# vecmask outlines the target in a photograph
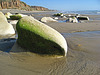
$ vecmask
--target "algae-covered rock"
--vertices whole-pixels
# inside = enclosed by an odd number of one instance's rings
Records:
[[[13,20],[18,20],[25,16],[26,16],[28,15],[21,14],[17,13],[19,14],[12,15],[9,17]]]
[[[16,27],[18,34],[18,39],[17,41],[18,45],[25,49],[25,50],[41,54],[60,55],[66,56],[67,50],[67,45],[66,41],[62,35],[58,32],[52,28],[44,24],[30,16],[26,16],[26,17],[21,18],[18,22],[16,26]]]
[[[15,32],[12,25],[8,23],[6,18],[2,12],[0,12],[0,36],[10,35],[15,34]]]
[[[20,14],[19,16],[18,14],[16,15],[11,15],[10,18],[12,20],[18,20],[22,18]]]
[[[56,13],[58,14],[54,14],[54,16],[63,16],[65,14],[61,13]]]

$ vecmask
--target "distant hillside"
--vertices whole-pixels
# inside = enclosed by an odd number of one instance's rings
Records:
[[[48,9],[43,7],[37,6],[30,6],[26,4],[26,3],[19,0],[0,0],[0,9],[18,9],[30,11],[34,10],[45,11],[50,9]]]
[[[35,10],[47,11],[50,9],[39,6],[31,6],[31,8],[33,8]]]

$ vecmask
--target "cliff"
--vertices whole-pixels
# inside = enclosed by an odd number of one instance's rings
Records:
[[[30,11],[33,10],[37,10],[42,11],[49,10],[47,8],[36,6],[32,6],[32,7],[23,2],[19,0],[0,0],[0,9],[17,9]]]
[[[32,10],[38,10],[41,11],[39,10],[44,11],[48,11],[50,9],[39,6],[32,6],[30,7],[34,9]]]

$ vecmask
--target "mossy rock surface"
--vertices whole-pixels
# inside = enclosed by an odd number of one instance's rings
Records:
[[[12,20],[18,20],[22,18],[22,16],[20,15],[11,15],[10,18]]]
[[[61,55],[65,56],[67,52],[67,44],[63,36],[58,32],[52,28],[42,23],[30,16],[26,16],[26,17],[21,18],[18,22],[16,26],[16,27],[18,34],[18,39],[17,41],[18,45],[25,49],[26,51],[30,51],[36,53],[42,54],[55,55]]]

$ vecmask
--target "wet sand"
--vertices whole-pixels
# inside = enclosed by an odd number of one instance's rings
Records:
[[[61,33],[65,38],[68,44],[68,52],[66,57],[43,56],[33,53],[24,51],[23,49],[18,46],[12,48],[13,44],[14,45],[16,41],[15,37],[14,39],[5,38],[7,39],[0,39],[0,75],[36,75],[100,75],[100,39],[100,21],[98,20],[94,20],[92,21],[88,21],[81,23],[48,23],[46,24],[52,27]]]

